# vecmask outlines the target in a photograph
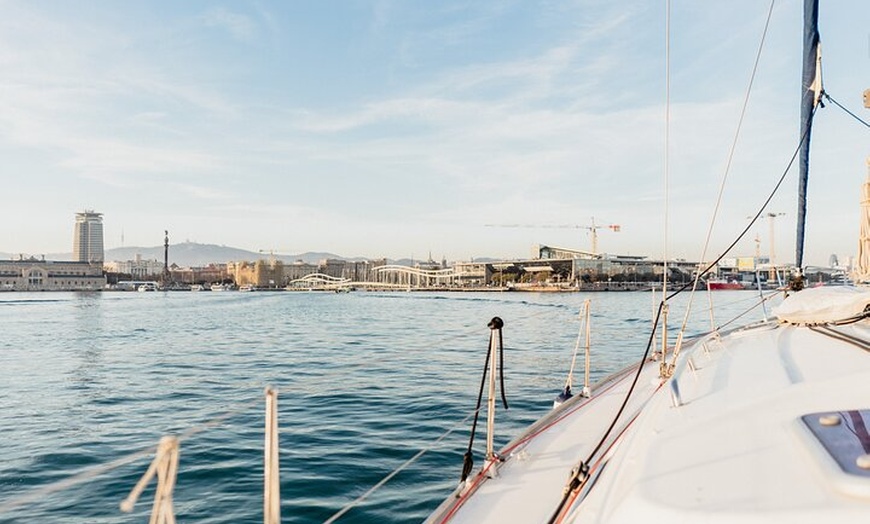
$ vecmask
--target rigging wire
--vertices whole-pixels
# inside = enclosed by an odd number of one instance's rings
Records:
[[[585,476],[575,481],[576,476],[572,477],[563,493],[563,496],[556,510],[549,520],[549,524],[555,523],[570,497],[571,492],[582,487],[586,479],[584,471],[588,472],[588,465],[605,443],[622,414],[634,390],[653,343],[662,313],[667,301],[677,296],[695,283],[690,281],[668,295],[660,302],[646,348],[632,383],[620,407],[608,428],[592,452],[575,470]],[[722,253],[701,272],[702,275],[706,274],[734,248],[738,242],[744,238],[761,215],[780,188],[798,155],[801,147],[808,135],[805,131],[798,145],[791,157],[784,171],[772,190],[748,225]],[[811,112],[811,117],[815,115],[817,107]]]
[[[668,311],[667,301],[669,273],[668,266],[668,255],[669,197],[669,188],[670,112],[670,11],[671,7],[670,0],[665,0],[666,13],[665,22],[665,104],[664,171],[664,216],[663,239],[663,270],[662,293],[664,300],[662,321],[664,328],[662,332],[662,356],[666,354],[668,346],[668,331],[667,327]]]
[[[571,492],[582,487],[587,478],[588,465],[600,450],[613,430],[627,405],[642,371],[644,363],[648,358],[662,314],[666,308],[667,302],[690,287],[694,287],[694,282],[688,282],[670,294],[666,294],[659,305],[647,345],[632,383],[620,407],[606,431],[586,460],[580,463],[579,467],[574,470],[584,476],[578,479],[575,473],[564,491],[563,496],[556,510],[549,520],[551,524],[556,522],[569,498]],[[771,191],[749,223],[737,236],[727,248],[699,274],[704,275],[710,272],[748,233],[761,216],[773,198],[778,192],[800,152],[802,146],[808,138],[809,126],[804,131],[786,167]],[[810,115],[810,121],[815,116],[818,106],[814,106]],[[663,348],[663,354],[667,349]]]
[[[727,158],[716,201],[700,258],[702,262],[706,257],[712,237],[714,227],[716,223],[738,142],[747,110],[752,90],[760,62],[775,4],[775,0],[771,0],[763,30],[748,84],[734,136]],[[694,298],[701,276],[700,272],[696,272],[694,283],[688,302],[680,330],[680,334],[684,333],[687,327],[692,308]],[[672,358],[673,366],[680,350],[682,336],[679,336]],[[711,315],[711,329],[713,320]]]
[[[845,107],[837,101],[830,96],[826,91],[822,91],[822,95],[826,100],[830,101],[856,120],[865,126],[870,128],[870,123],[862,119],[857,115]]]
[[[732,243],[727,246],[716,259],[711,262],[701,271],[701,275],[705,275],[711,271],[748,233],[761,216],[773,198],[778,192],[789,172],[799,154],[800,148],[807,138],[808,129],[802,136],[798,145],[779,179],[757,212],[751,219],[747,225],[737,236]],[[694,283],[688,282],[667,297],[669,299],[673,298],[687,289]],[[818,105],[811,114],[811,119],[815,115]]]

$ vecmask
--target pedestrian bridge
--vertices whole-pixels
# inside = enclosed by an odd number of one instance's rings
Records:
[[[369,280],[361,281],[332,276],[322,273],[314,273],[289,281],[286,290],[341,290],[353,288],[362,289],[419,289],[444,288],[458,284],[457,275],[453,269],[428,270],[398,265],[384,265],[372,269]]]

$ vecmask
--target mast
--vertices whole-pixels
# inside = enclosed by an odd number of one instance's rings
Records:
[[[800,151],[799,162],[800,173],[799,178],[796,247],[796,256],[795,260],[796,268],[800,272],[803,265],[803,253],[805,233],[806,213],[806,197],[808,177],[810,138],[813,114],[815,107],[819,100],[822,92],[818,24],[818,0],[804,0],[803,64],[801,90],[801,126],[800,135],[803,140]]]

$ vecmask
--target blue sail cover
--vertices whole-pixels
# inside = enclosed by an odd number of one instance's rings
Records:
[[[808,177],[810,141],[813,111],[816,101],[814,91],[812,87],[816,78],[817,57],[819,41],[818,24],[818,0],[804,0],[804,7],[803,63],[801,87],[802,91],[801,106],[801,136],[803,140],[800,151],[799,162],[798,212],[797,221],[796,252],[795,264],[799,271],[803,266],[803,256],[806,216],[806,197]]]

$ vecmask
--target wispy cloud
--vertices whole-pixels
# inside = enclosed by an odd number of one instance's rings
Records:
[[[220,28],[227,31],[233,38],[241,42],[249,43],[254,40],[256,33],[256,25],[252,19],[246,15],[231,11],[223,7],[213,7],[203,14],[202,18],[206,26]]]
[[[330,13],[315,3],[299,10],[280,2],[231,5],[195,10],[168,8],[133,26],[123,3],[92,19],[30,3],[8,3],[10,14],[0,19],[0,147],[13,154],[21,173],[51,173],[47,184],[81,184],[94,197],[93,208],[113,206],[130,221],[143,221],[154,208],[136,210],[127,197],[147,183],[169,193],[159,212],[188,227],[211,228],[215,233],[190,232],[190,236],[248,240],[252,230],[280,230],[318,250],[326,241],[359,247],[378,231],[388,244],[420,251],[428,232],[463,251],[482,242],[463,235],[463,228],[495,222],[561,223],[597,219],[624,223],[623,233],[613,240],[638,249],[662,201],[663,101],[659,20],[648,20],[656,11],[641,1],[615,4],[604,0],[482,3],[462,1],[430,4],[382,1]],[[695,236],[705,199],[716,189],[744,88],[732,72],[741,66],[730,51],[753,37],[723,38],[735,34],[722,19],[711,23],[708,8],[692,8],[695,26],[678,19],[676,40],[684,44],[703,37],[705,53],[683,46],[675,61],[676,96],[672,102],[672,168],[675,212],[693,216],[680,222],[681,236]],[[769,80],[782,72],[766,70],[759,78],[733,170],[737,189],[756,186],[764,173],[781,168],[776,154],[793,138],[783,124],[782,86]],[[782,46],[765,53],[778,66],[792,59]],[[790,39],[793,34],[773,31],[770,38]],[[508,246],[509,231],[495,239]]]

